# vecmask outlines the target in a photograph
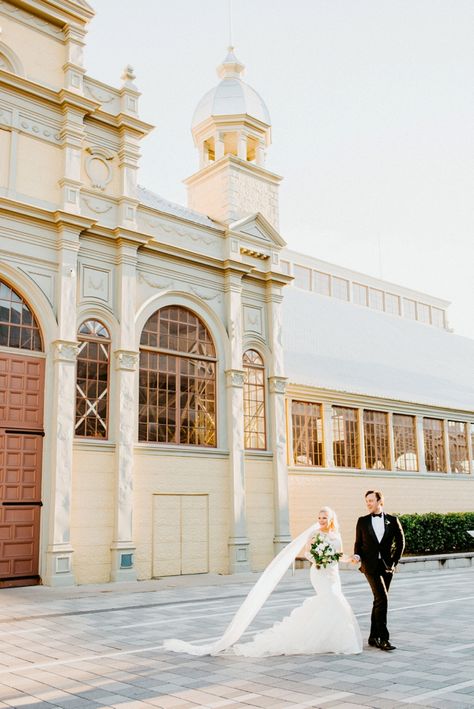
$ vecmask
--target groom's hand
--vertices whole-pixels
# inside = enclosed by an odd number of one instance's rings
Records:
[[[348,558],[348,562],[353,563],[351,564],[356,564],[360,562],[360,557],[356,554],[355,554]]]

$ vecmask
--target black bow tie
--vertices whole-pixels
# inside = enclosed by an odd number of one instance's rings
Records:
[[[372,518],[373,517],[377,517],[382,518],[383,513],[371,513]]]

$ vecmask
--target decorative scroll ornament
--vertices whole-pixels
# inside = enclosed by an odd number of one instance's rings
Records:
[[[269,378],[269,382],[270,392],[278,394],[284,394],[286,390],[286,387],[288,379],[284,377],[279,377],[275,376]]]
[[[232,387],[243,388],[244,384],[245,375],[243,370],[231,369],[225,371],[226,379],[226,383],[228,387]]]
[[[139,359],[139,354],[133,351],[119,350],[115,352],[116,365],[116,369],[123,370],[132,371],[136,371]]]
[[[79,346],[80,345],[76,342],[62,340],[58,340],[52,343],[54,358],[55,361],[75,363]]]
[[[91,187],[105,190],[106,186],[112,181],[112,169],[108,162],[113,159],[113,154],[108,150],[99,146],[93,146],[85,149],[90,154],[85,163],[86,172],[91,181]]]

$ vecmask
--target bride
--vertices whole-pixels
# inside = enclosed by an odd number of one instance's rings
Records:
[[[265,570],[240,607],[223,635],[215,642],[203,645],[196,645],[179,640],[166,640],[163,649],[178,652],[184,652],[194,655],[214,655],[224,651],[228,654],[256,657],[275,655],[310,654],[323,653],[356,654],[362,652],[362,641],[359,626],[350,606],[342,592],[337,562],[332,562],[327,567],[311,565],[310,579],[316,594],[308,598],[280,622],[276,622],[273,626],[256,634],[249,643],[236,644],[301,549],[305,544],[305,555],[309,560],[314,561],[310,553],[311,544],[316,534],[329,543],[335,552],[342,552],[342,542],[335,513],[330,507],[323,507],[319,512],[318,523],[313,525],[296,538],[276,556]]]

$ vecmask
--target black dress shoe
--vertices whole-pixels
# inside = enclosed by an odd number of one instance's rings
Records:
[[[369,637],[368,642],[369,646],[374,647],[380,647],[380,640],[379,638]]]
[[[391,651],[397,648],[391,644],[388,640],[381,640],[378,646],[381,650],[387,651]]]

